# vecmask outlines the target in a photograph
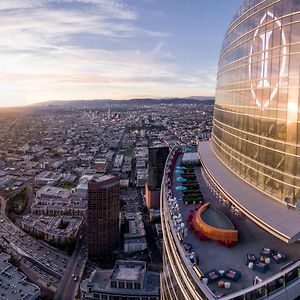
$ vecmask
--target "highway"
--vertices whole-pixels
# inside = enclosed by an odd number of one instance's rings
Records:
[[[53,291],[55,291],[63,279],[70,261],[70,257],[63,252],[49,245],[34,238],[23,231],[12,222],[10,220],[5,213],[6,200],[0,196],[1,209],[0,210],[0,243],[3,248],[5,248],[7,252],[12,254],[20,259],[23,272],[27,275],[27,277],[40,286],[48,286]],[[39,282],[36,282],[36,278],[39,278]]]

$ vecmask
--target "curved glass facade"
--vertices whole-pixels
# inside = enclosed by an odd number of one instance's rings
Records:
[[[278,200],[284,201],[287,196],[292,200],[300,199],[300,115],[299,104],[300,83],[300,0],[246,0],[234,18],[227,31],[220,57],[212,139],[215,153],[222,161],[238,175],[250,183]]]

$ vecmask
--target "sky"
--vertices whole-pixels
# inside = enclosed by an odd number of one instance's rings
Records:
[[[225,32],[236,11],[240,6],[243,0],[60,0],[0,0],[0,106],[17,106],[52,100],[99,99],[122,99],[154,97],[212,96],[215,90],[218,58]]]

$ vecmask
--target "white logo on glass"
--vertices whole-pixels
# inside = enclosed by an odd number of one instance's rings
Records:
[[[253,41],[250,49],[249,66],[249,77],[251,81],[252,77],[253,68],[252,63],[253,58],[255,41],[259,37],[261,41],[262,48],[261,67],[259,74],[260,74],[260,78],[256,78],[259,80],[258,84],[251,83],[251,91],[252,95],[255,100],[257,107],[264,108],[268,106],[277,94],[281,80],[285,70],[286,64],[287,45],[286,36],[284,30],[283,30],[281,21],[272,13],[269,10],[262,18],[257,29],[254,34]],[[279,74],[279,78],[276,84],[272,90],[272,88],[269,80],[270,74],[270,66],[269,54],[271,38],[274,30],[269,31],[265,33],[259,35],[260,27],[266,22],[268,17],[275,21],[276,25],[281,32],[281,41],[283,45],[281,55],[281,65]],[[267,88],[271,89],[271,93],[269,99],[265,100],[263,99],[259,99],[255,90],[258,89],[263,89]],[[279,44],[274,46],[280,46]]]

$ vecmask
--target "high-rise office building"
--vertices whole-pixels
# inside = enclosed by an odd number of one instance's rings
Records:
[[[198,151],[202,167],[194,167],[200,187],[208,186],[211,192],[203,189],[204,200],[209,200],[212,210],[208,211],[206,206],[193,206],[188,210],[181,200],[187,195],[179,191],[176,178],[180,173],[191,179],[191,175],[182,168],[182,154],[186,151],[185,147],[174,148],[168,158],[162,183],[161,204],[162,229],[164,238],[164,267],[161,279],[162,299],[194,300],[199,299],[299,299],[300,295],[300,157],[299,113],[300,89],[300,0],[246,0],[237,13],[226,33],[220,57],[216,97],[212,141],[199,142]],[[219,231],[227,223],[226,227],[238,231],[238,244],[229,250],[206,240],[215,232],[219,239],[224,232]],[[235,226],[227,220],[227,216],[234,221]],[[226,214],[225,220],[223,213],[217,213],[218,208]],[[223,225],[219,222],[222,218]]]
[[[159,207],[160,190],[165,164],[167,158],[169,153],[169,147],[167,147],[162,145],[158,145],[153,147],[149,147],[149,153],[148,176],[148,182],[145,187],[146,205],[149,209],[158,209]]]
[[[88,184],[88,201],[87,222],[88,244],[88,253],[90,257],[102,257],[110,254],[115,250],[116,250],[119,244],[120,210],[120,188],[119,177],[112,175],[106,175],[99,178],[92,179]]]
[[[148,175],[149,173],[148,180],[148,185],[150,189],[160,189],[164,171],[165,163],[169,153],[169,147],[161,145],[157,145],[159,146],[149,147],[149,156]]]

